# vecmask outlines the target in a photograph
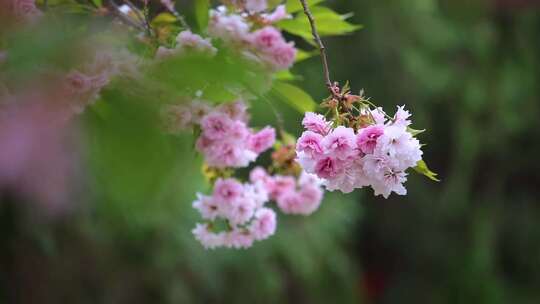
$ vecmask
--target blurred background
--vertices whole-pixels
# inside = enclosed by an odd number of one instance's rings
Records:
[[[116,116],[114,120],[103,119],[115,113],[115,105],[99,106],[83,115],[81,124],[87,131],[85,156],[93,173],[73,200],[69,216],[41,217],[41,209],[5,190],[0,196],[0,303],[525,303],[540,303],[540,163],[537,159],[540,150],[540,0],[328,0],[327,5],[340,12],[353,12],[352,22],[365,28],[348,36],[326,39],[333,78],[341,82],[349,80],[355,92],[362,89],[389,112],[397,105],[405,105],[413,114],[414,128],[429,130],[421,135],[425,160],[443,181],[434,184],[421,175],[410,174],[405,197],[374,198],[370,190],[358,190],[348,195],[328,193],[319,211],[307,218],[280,215],[277,235],[246,250],[204,250],[189,232],[199,217],[191,207],[195,192],[209,190],[201,173],[202,159],[194,154],[190,135],[174,141],[154,135],[159,130],[122,128],[147,120],[140,107]],[[294,72],[305,77],[298,84],[320,101],[326,96],[319,59],[315,57],[295,65]],[[302,115],[284,104],[278,104],[288,131],[298,136]],[[270,107],[264,102],[252,104],[253,125],[276,123]],[[128,102],[117,96],[117,104]]]

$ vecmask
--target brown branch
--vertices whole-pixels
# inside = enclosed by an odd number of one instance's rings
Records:
[[[339,97],[338,91],[337,93],[335,87],[330,78],[330,74],[328,62],[327,58],[326,49],[319,35],[316,27],[315,20],[307,4],[306,0],[299,0],[303,7],[304,12],[308,19],[310,24],[313,37],[318,46],[320,53],[324,73],[325,83],[332,97]]]

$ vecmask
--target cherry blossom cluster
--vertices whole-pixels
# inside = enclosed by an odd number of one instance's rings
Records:
[[[210,57],[215,56],[218,50],[212,45],[210,38],[204,38],[199,35],[193,33],[189,30],[186,30],[179,33],[176,38],[176,45],[173,49],[161,46],[157,49],[156,54],[156,59],[162,59],[174,56],[179,56],[187,54],[199,54],[206,55]]]
[[[165,123],[168,130],[173,133],[195,126],[200,127],[201,133],[196,143],[196,149],[203,154],[208,165],[215,168],[233,168],[246,167],[258,157],[258,155],[272,147],[276,138],[276,133],[274,128],[268,126],[258,131],[254,131],[247,126],[248,118],[247,107],[243,101],[237,101],[223,104],[213,108],[204,102],[197,100],[188,105],[170,105],[165,107],[162,113],[165,119]]]
[[[223,6],[211,11],[210,21],[208,27],[208,34],[212,37],[218,39],[231,46],[246,58],[257,62],[261,64],[271,71],[278,71],[290,68],[294,62],[296,57],[296,49],[293,42],[287,42],[279,30],[270,24],[289,17],[284,6],[278,6],[274,12],[267,14],[263,13],[267,7],[267,3],[263,0],[257,1],[232,1],[232,3],[238,10],[237,12],[233,11],[229,11]],[[250,14],[239,13],[247,10]]]
[[[291,175],[269,175],[266,170],[260,167],[256,167],[250,174],[250,181],[254,183],[261,183],[269,194],[270,199],[274,200],[282,212],[286,214],[301,215],[310,215],[318,209],[321,203],[324,194],[321,186],[322,182],[319,178],[312,174],[304,172],[297,178]]]
[[[415,167],[422,158],[421,143],[415,138],[408,127],[411,123],[410,118],[410,113],[402,107],[398,107],[394,118],[389,119],[380,107],[374,110],[364,109],[362,115],[369,122],[358,128],[342,126],[333,127],[331,122],[327,121],[323,115],[312,113],[306,113],[302,123],[306,129],[296,143],[298,161],[307,172],[312,173],[323,179],[326,189],[330,191],[339,190],[345,193],[351,192],[355,189],[369,186],[373,188],[375,195],[381,195],[386,198],[393,192],[400,195],[406,195],[406,190],[403,184],[407,179],[407,169]]]
[[[63,91],[71,102],[69,106],[74,113],[82,113],[87,106],[92,104],[99,98],[99,94],[102,89],[109,84],[112,78],[116,76],[121,75],[132,77],[136,77],[138,73],[137,67],[140,60],[134,55],[125,50],[116,51],[110,50],[103,50],[96,53],[93,60],[79,69],[74,69],[67,74],[63,83]]]
[[[207,249],[213,249],[217,247],[223,247],[240,249],[251,247],[254,241],[264,240],[274,234],[276,229],[276,213],[271,209],[264,206],[269,201],[269,194],[261,183],[247,183],[243,184],[234,179],[217,179],[212,195],[208,196],[198,194],[198,199],[193,203],[193,207],[198,210],[202,217],[208,223],[199,223],[192,231],[196,239]],[[220,219],[223,223],[224,229],[219,228]]]

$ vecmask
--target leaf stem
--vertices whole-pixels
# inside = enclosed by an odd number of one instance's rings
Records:
[[[314,39],[318,46],[320,53],[323,69],[325,81],[326,86],[330,93],[332,97],[339,97],[339,94],[335,92],[335,87],[330,78],[330,74],[327,56],[325,47],[321,39],[316,26],[314,17],[309,8],[306,0],[299,0],[303,7],[304,13],[308,19],[310,24],[312,34]]]

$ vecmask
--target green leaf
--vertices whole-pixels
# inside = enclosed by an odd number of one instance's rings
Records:
[[[151,26],[156,26],[162,24],[171,24],[176,22],[177,20],[175,16],[170,13],[166,12],[158,14],[151,22]]]
[[[320,36],[344,35],[355,31],[362,28],[362,26],[352,24],[346,21],[352,14],[341,15],[330,9],[325,7],[315,7],[311,9],[317,25],[318,31]],[[301,37],[309,41],[313,40],[309,21],[304,14],[297,14],[295,18],[280,21],[276,25],[280,28],[290,33]]]
[[[316,104],[310,95],[300,88],[291,84],[280,81],[275,81],[273,85],[272,90],[277,95],[286,103],[297,110],[302,113],[307,112],[314,111]]]
[[[287,0],[286,5],[286,9],[288,13],[294,13],[303,10],[303,7],[300,1],[298,0]],[[310,8],[319,3],[323,2],[325,0],[308,0],[307,3]]]
[[[306,51],[299,49],[297,51],[295,62],[297,63],[310,58],[319,54],[319,51],[317,50],[310,51]]]
[[[99,8],[102,7],[102,0],[92,0],[93,4],[97,7]]]
[[[438,174],[431,171],[428,167],[424,160],[420,160],[414,168],[415,171],[423,175],[434,181],[440,182],[440,181],[437,177]]]
[[[426,131],[425,129],[419,130],[408,127],[407,126],[407,131],[414,136],[418,135]]]
[[[209,16],[210,0],[196,0],[195,3],[195,14],[196,20],[200,30],[203,31],[205,30],[208,24]]]
[[[284,70],[284,71],[277,72],[274,76],[274,79],[279,80],[286,81],[290,81],[297,80],[299,77],[293,74],[288,70]]]

